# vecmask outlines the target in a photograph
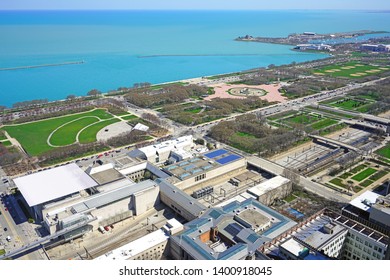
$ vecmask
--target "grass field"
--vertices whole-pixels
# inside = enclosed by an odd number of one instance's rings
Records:
[[[326,118],[313,124],[311,126],[313,129],[318,130],[334,125],[338,123],[337,121],[330,119]]]
[[[202,108],[200,107],[196,107],[198,108],[189,108],[184,110],[185,112],[189,112],[195,114],[197,114],[202,111]]]
[[[366,169],[352,177],[351,179],[352,179],[359,182],[362,181],[372,175],[376,172],[377,172],[377,170],[373,168],[368,168]]]
[[[96,123],[86,128],[80,133],[78,141],[83,144],[88,143],[95,142],[97,141],[96,136],[99,131],[105,127],[111,124],[119,122],[119,119],[109,119],[111,120],[107,120],[100,122]]]
[[[323,103],[335,107],[352,111],[356,111],[364,113],[368,111],[369,107],[372,103],[372,101],[366,100],[359,100],[348,98],[341,98],[341,99],[325,102]]]
[[[129,120],[139,118],[137,116],[133,115],[129,115],[127,116],[123,116],[122,119],[125,120]]]
[[[351,173],[354,174],[358,173],[359,172],[367,167],[367,165],[363,164],[361,164],[357,166],[350,170]]]
[[[365,187],[367,187],[373,183],[373,181],[371,180],[366,180],[362,182],[358,185]]]
[[[256,136],[252,134],[244,132],[237,132],[236,135],[243,137],[256,138]]]
[[[6,140],[7,139],[5,135],[0,131],[0,142],[2,140]]]
[[[386,159],[390,159],[390,144],[387,144],[386,146],[380,149],[375,152],[376,153],[386,158]]]
[[[347,188],[347,187],[342,181],[340,178],[335,178],[330,181],[329,182],[333,184],[343,188]]]
[[[390,70],[389,67],[382,68],[382,67],[365,64],[361,64],[352,62],[344,64],[338,65],[330,65],[313,71],[313,75],[328,75],[334,77],[344,77],[356,79],[368,76],[370,76]]]
[[[12,146],[12,143],[8,140],[0,142],[2,144],[7,147]]]
[[[36,156],[53,149],[47,142],[49,135],[57,129],[58,129],[53,135],[53,142],[60,145],[66,145],[74,142],[78,131],[87,125],[100,120],[107,120],[113,118],[113,116],[102,109],[96,109],[89,112],[64,116],[40,121],[23,124],[20,125],[6,126],[3,129],[9,133],[11,137],[16,138],[26,151],[32,156]]]
[[[285,120],[292,123],[304,124],[308,124],[312,123],[317,122],[320,118],[308,115],[309,114],[300,114],[302,115],[298,115],[285,119]]]

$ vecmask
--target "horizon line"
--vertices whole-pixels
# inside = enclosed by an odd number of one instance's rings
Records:
[[[38,9],[1,9],[0,7],[0,12],[5,11],[371,11],[390,12],[390,8],[388,9],[368,9],[364,8],[360,9],[351,9],[333,8],[319,9],[297,8],[290,8],[282,9],[278,8],[260,9],[209,9],[205,8],[185,9],[147,9],[149,8],[141,9],[129,9],[125,8],[125,9],[116,8],[110,9],[112,8],[92,9],[69,8],[63,9],[54,9],[50,8],[46,9],[42,8]]]

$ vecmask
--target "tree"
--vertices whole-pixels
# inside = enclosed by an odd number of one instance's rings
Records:
[[[69,95],[65,98],[68,100],[72,100],[76,98],[76,95],[72,94]]]
[[[101,94],[102,92],[96,89],[94,89],[90,90],[87,94],[89,96],[96,96]]]

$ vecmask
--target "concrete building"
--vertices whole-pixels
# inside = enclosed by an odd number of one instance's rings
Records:
[[[384,259],[388,247],[389,237],[366,226],[328,209],[324,209],[299,224],[273,240],[261,246],[259,250],[269,258],[274,259],[287,258],[280,246],[287,240],[293,238],[311,251],[321,253],[332,259],[363,260],[380,260]]]
[[[85,229],[88,224],[88,230],[96,229],[100,226],[106,226],[120,221],[130,217],[141,215],[159,204],[159,186],[154,182],[150,180],[144,181],[137,184],[128,179],[124,179],[96,188],[96,193],[89,195],[83,194],[52,203],[44,204],[42,208],[43,224],[51,235],[61,230],[78,223]],[[70,239],[86,232],[78,230],[69,234],[65,239]]]
[[[282,199],[287,196],[292,192],[292,182],[288,179],[281,176],[276,176],[253,187],[247,190],[247,192],[255,197],[258,201],[267,206],[273,204],[274,201],[278,199]]]
[[[246,159],[230,151],[223,149],[219,149],[201,155],[197,157],[164,167],[162,170],[172,176],[167,180],[182,190],[190,192],[200,188],[215,184],[221,181],[226,180],[239,174],[246,170]]]
[[[390,50],[390,45],[378,44],[362,44],[360,47],[360,49],[364,51],[381,52],[389,52]]]
[[[367,191],[362,194],[351,201],[347,206],[342,209],[342,214],[347,217],[366,225],[385,234],[390,234],[390,195],[382,196],[376,193],[369,191]]]
[[[95,260],[159,260],[167,256],[167,251],[169,238],[174,234],[181,232],[184,228],[182,224],[175,219],[170,219],[163,228],[146,235],[127,244],[121,247],[111,251],[99,257],[95,258]]]
[[[313,250],[306,246],[298,239],[292,237],[283,242],[279,245],[279,255],[281,259],[290,260],[329,260],[330,258],[322,254],[316,250]]]
[[[193,137],[191,135],[187,136],[180,137],[174,140],[169,140],[162,143],[157,144],[148,146],[142,148],[136,149],[130,152],[129,155],[134,158],[138,158],[146,160],[154,164],[161,164],[167,161],[170,156],[172,151],[177,150],[190,150],[194,145],[193,141]]]
[[[201,204],[195,199],[184,192],[172,184],[162,179],[157,179],[156,182],[160,188],[160,200],[178,214],[188,221],[193,220],[201,216],[205,211],[206,207]]]
[[[308,50],[325,51],[331,51],[333,50],[332,46],[323,44],[301,44],[297,45],[294,49],[301,50]]]
[[[207,210],[203,216],[185,224],[185,230],[178,235],[171,237],[170,248],[170,254],[172,258],[182,260],[188,259],[205,260],[238,260],[262,258],[261,253],[256,250],[263,244],[271,240],[285,231],[297,224],[253,199],[248,199],[242,202],[235,201],[224,206]]]

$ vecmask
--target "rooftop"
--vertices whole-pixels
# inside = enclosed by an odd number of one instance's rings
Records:
[[[370,191],[367,191],[362,194],[354,199],[350,202],[351,205],[360,209],[364,211],[370,212],[371,207],[376,203],[378,197],[382,197],[378,194]]]
[[[95,181],[73,162],[71,164],[65,165],[40,172],[24,176],[14,179],[16,185],[26,200],[30,207],[63,197],[98,185]]]
[[[247,192],[256,196],[259,197],[264,194],[270,191],[290,182],[290,180],[285,178],[281,176],[276,176],[257,185],[247,190]]]
[[[182,161],[178,163],[165,167],[164,171],[174,176],[183,181],[183,180],[225,165],[240,159],[242,159],[242,157],[227,150],[220,149],[186,160]]]

